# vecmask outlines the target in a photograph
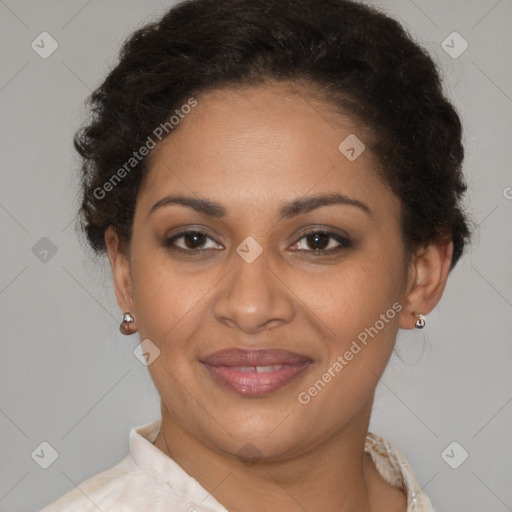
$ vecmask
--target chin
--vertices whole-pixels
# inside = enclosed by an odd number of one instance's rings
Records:
[[[220,416],[224,419],[221,426],[214,422],[215,430],[211,431],[212,423],[205,425],[208,431],[203,430],[202,435],[203,439],[217,451],[228,454],[241,460],[273,460],[286,459],[314,442],[314,433],[319,431],[313,424],[309,430],[304,421],[296,417],[291,409],[287,410],[281,407],[277,410],[270,410],[259,412],[252,411],[235,417],[227,413]],[[222,427],[229,424],[229,430]]]

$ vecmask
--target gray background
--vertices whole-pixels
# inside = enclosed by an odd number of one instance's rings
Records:
[[[1,511],[35,511],[85,479],[119,461],[127,453],[129,428],[159,418],[158,398],[146,369],[132,354],[138,339],[118,334],[120,313],[114,299],[107,262],[94,262],[83,249],[72,222],[77,200],[77,164],[70,139],[83,118],[83,101],[115,61],[120,42],[134,29],[160,15],[172,2],[159,0],[143,1],[42,1],[0,0],[0,29],[2,48],[0,72],[1,132],[1,163],[0,216],[2,239],[0,294],[2,336],[0,426],[2,433],[0,495]],[[371,429],[395,443],[409,459],[418,479],[439,512],[512,511],[511,473],[512,379],[511,311],[512,293],[510,212],[512,208],[511,141],[512,86],[510,73],[512,0],[454,1],[398,0],[375,2],[406,25],[413,35],[427,48],[441,68],[447,92],[459,108],[465,126],[466,170],[469,186],[469,206],[478,228],[472,248],[452,274],[444,297],[423,331],[401,331],[396,352],[379,386]],[[31,42],[45,30],[60,44],[53,55],[43,60],[31,47]],[[455,30],[470,44],[467,50],[455,60],[444,51],[440,43]],[[60,454],[48,469],[42,469],[30,455],[45,440]],[[440,454],[454,440],[470,454],[467,460],[454,470]],[[460,446],[450,453],[452,464],[462,457]]]

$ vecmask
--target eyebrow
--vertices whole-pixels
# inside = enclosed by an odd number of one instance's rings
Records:
[[[346,205],[356,207],[360,209],[369,215],[372,213],[369,207],[360,201],[338,193],[333,193],[329,194],[322,194],[298,198],[282,205],[279,209],[279,217],[282,219],[287,219],[298,215],[307,213],[322,206],[335,205]],[[226,208],[217,202],[206,199],[179,195],[170,195],[163,198],[153,205],[149,211],[148,216],[158,209],[168,205],[175,204],[185,206],[191,208],[199,213],[214,217],[221,218],[226,216],[227,212]]]

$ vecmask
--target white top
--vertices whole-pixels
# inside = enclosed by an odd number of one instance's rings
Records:
[[[130,453],[118,464],[86,480],[53,503],[44,508],[41,512],[140,512],[228,512],[215,498],[173,460],[153,445],[159,431],[161,419],[131,430],[129,438]],[[365,451],[369,453],[378,471],[389,484],[405,491],[407,498],[407,512],[434,512],[428,497],[419,488],[409,464],[398,450],[386,440],[372,433],[367,433]]]

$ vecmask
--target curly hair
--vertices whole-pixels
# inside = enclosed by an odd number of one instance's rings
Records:
[[[82,192],[79,220],[91,247],[98,255],[105,251],[104,231],[111,225],[123,241],[129,243],[138,192],[148,169],[149,156],[138,159],[135,172],[122,172],[123,180],[112,181],[139,148],[149,141],[156,127],[168,122],[170,115],[199,94],[210,90],[233,86],[248,86],[275,81],[306,83],[324,93],[326,101],[348,113],[374,134],[370,146],[380,163],[383,178],[401,201],[401,228],[407,252],[430,243],[453,240],[454,248],[450,269],[454,267],[470,238],[469,222],[462,205],[466,185],[461,169],[464,154],[461,122],[453,106],[444,96],[437,67],[424,49],[417,44],[398,22],[371,7],[349,0],[188,0],[173,7],[158,21],[139,29],[124,43],[118,63],[89,99],[91,119],[74,137],[75,148],[81,156]]]

